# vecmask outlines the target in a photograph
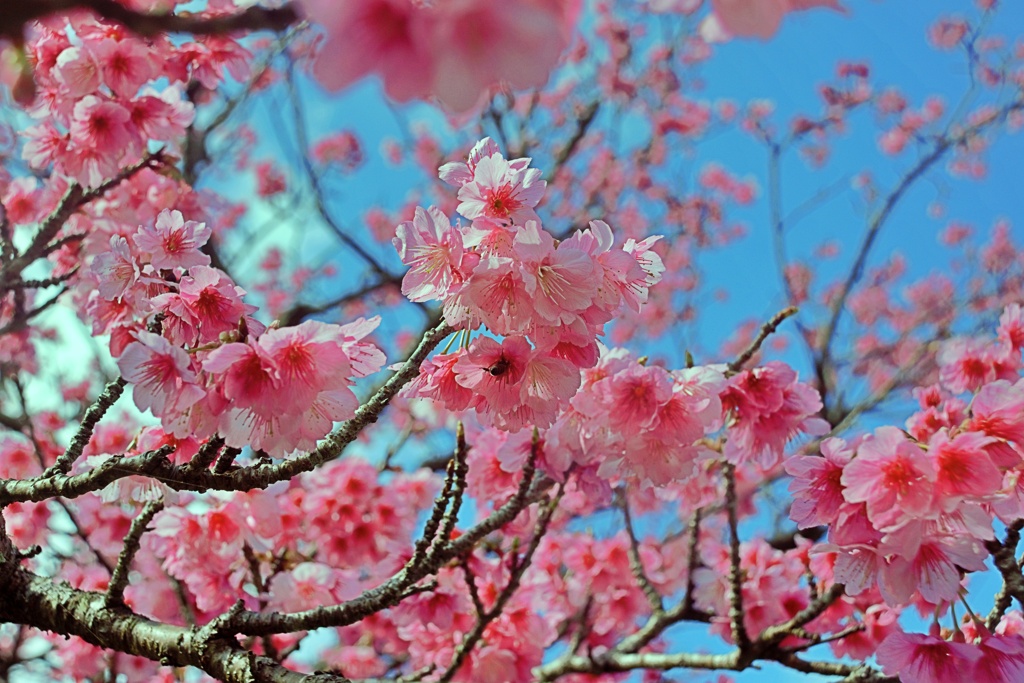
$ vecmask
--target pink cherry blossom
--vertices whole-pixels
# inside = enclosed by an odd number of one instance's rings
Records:
[[[244,290],[236,285],[220,270],[208,266],[200,265],[191,267],[186,275],[181,278],[178,293],[161,295],[153,299],[154,305],[168,315],[164,322],[176,339],[184,343],[208,342],[218,339],[221,333],[237,329],[244,318],[252,334],[257,335],[262,331],[262,327],[246,316],[254,311],[255,307],[243,303]]]
[[[935,490],[937,495],[946,499],[946,505],[955,505],[966,498],[983,499],[994,494],[1002,485],[1002,475],[985,450],[994,439],[975,432],[961,433],[951,439],[945,431],[940,431],[933,436],[929,443],[929,453],[935,460],[936,475]]]
[[[1013,348],[1017,350],[1024,348],[1024,311],[1020,304],[1009,304],[1001,315],[999,320],[1000,324],[997,331],[998,339],[1008,344]]]
[[[621,473],[627,473],[635,477],[642,486],[663,486],[671,482],[686,479],[693,473],[697,456],[701,453],[700,449],[684,446],[672,438],[661,438],[655,430],[630,439],[625,443],[621,459],[613,458],[606,459],[598,468],[598,475],[609,478]]]
[[[328,38],[314,71],[322,84],[334,90],[345,88],[376,69],[384,80],[385,92],[398,101],[428,97],[435,58],[429,48],[435,18],[433,12],[408,0],[357,0],[340,6],[330,0],[303,0],[302,4],[312,19],[322,22],[327,30]]]
[[[712,0],[713,17],[727,35],[742,37],[757,37],[764,40],[772,37],[777,31],[785,13],[806,10],[816,7],[825,7],[837,10],[843,9],[838,0],[764,0],[753,3],[746,3],[739,0]]]
[[[107,39],[92,43],[92,48],[98,61],[102,67],[103,79],[106,84],[118,97],[133,97],[145,83],[158,76],[159,71],[149,51],[142,42],[129,38],[124,40]]]
[[[269,330],[260,337],[258,343],[276,369],[276,384],[273,401],[283,401],[289,408],[289,412],[300,412],[310,405],[318,393],[336,382],[345,382],[352,373],[348,357],[339,338],[337,326],[313,321],[307,321],[293,327]]]
[[[328,565],[316,562],[304,562],[289,570],[275,575],[271,581],[270,591],[274,597],[269,605],[274,609],[286,612],[294,612],[315,608],[321,605],[337,602],[336,593],[339,580],[353,581],[354,576],[348,576]]]
[[[363,163],[365,156],[360,139],[351,131],[343,131],[325,138],[316,143],[311,150],[312,157],[320,164],[338,164],[346,171],[353,171]]]
[[[396,611],[396,621],[400,626],[416,622],[435,625],[442,629],[450,629],[459,615],[471,607],[468,603],[468,596],[461,590],[464,580],[455,569],[439,572],[437,589],[429,593],[416,595],[402,602]]]
[[[180,211],[172,211],[164,210],[159,214],[153,227],[141,226],[133,238],[136,246],[141,252],[148,254],[150,263],[157,269],[189,268],[193,266],[205,266],[210,264],[210,257],[200,251],[209,239],[212,232],[206,224],[193,221],[185,221]]]
[[[111,250],[97,256],[92,263],[92,269],[99,279],[98,293],[105,299],[120,301],[130,292],[135,284],[139,281],[141,273],[137,258],[132,252],[126,239],[121,236],[111,236],[109,244]]]
[[[481,259],[474,269],[462,292],[463,299],[475,312],[489,329],[499,334],[514,334],[526,331],[533,316],[533,301],[527,289],[521,269],[512,258],[491,257]]]
[[[497,154],[501,154],[499,146],[489,137],[484,137],[475,144],[469,154],[466,162],[449,162],[441,166],[438,170],[439,178],[449,185],[459,188],[468,183],[473,181],[476,165],[480,160]],[[525,168],[529,163],[528,159],[511,160],[510,165],[514,168]]]
[[[567,43],[581,4],[577,0],[558,2],[550,0],[515,0],[497,5],[479,0],[458,0],[441,4],[411,2],[407,0],[361,0],[348,4],[343,12],[322,0],[304,0],[303,4],[311,18],[323,22],[329,36],[314,70],[319,80],[330,89],[342,89],[375,70],[383,77],[386,94],[400,101],[437,96],[445,106],[459,113],[470,109],[492,87],[504,82],[517,89],[543,85]]]
[[[90,95],[83,98],[75,105],[70,131],[74,139],[112,157],[137,149],[139,141],[137,133],[130,122],[130,114],[119,102],[103,99],[97,96]]]
[[[519,224],[523,224],[528,220],[539,220],[533,209],[543,196],[546,185],[539,169],[525,168],[515,168],[500,155],[496,154],[480,159],[473,172],[473,180],[462,185],[458,195],[460,202],[458,209],[460,214],[471,220],[481,217],[491,218],[497,221]]]
[[[964,38],[967,33],[969,28],[966,22],[960,18],[948,17],[943,17],[930,27],[929,32],[929,40],[939,48],[948,50],[953,48]]]
[[[823,407],[818,392],[806,385],[798,382],[796,373],[780,362],[772,362],[761,368],[743,372],[732,378],[722,396],[723,406],[733,411],[734,419],[729,429],[729,438],[726,444],[725,454],[733,463],[755,458],[763,467],[770,467],[781,459],[785,444],[799,433],[820,434],[827,432],[828,426],[821,418],[811,417]]]
[[[1018,635],[994,635],[982,636],[978,647],[981,653],[977,660],[971,679],[980,683],[1010,683],[1024,678],[1024,637]]]
[[[567,45],[580,5],[579,0],[560,1],[544,0],[512,0],[496,3],[485,0],[457,0],[438,5],[438,15],[432,38],[436,55],[435,72],[431,90],[442,102],[456,112],[463,112],[474,106],[494,84],[507,83],[513,90],[543,86],[562,51]]]
[[[523,337],[507,337],[500,343],[488,337],[479,337],[471,345],[467,353],[456,361],[453,369],[456,375],[456,381],[459,385],[471,390],[483,397],[490,409],[496,413],[508,413],[522,405],[521,386],[531,351],[529,343]]]
[[[643,281],[635,277],[622,280],[621,293],[627,305],[639,312],[640,305],[647,302],[649,289],[660,281],[665,271],[665,267],[661,258],[652,248],[655,243],[660,240],[661,236],[652,236],[638,242],[632,239],[627,240],[622,250],[634,258],[644,275]]]
[[[471,390],[464,387],[457,382],[454,370],[455,364],[465,352],[461,351],[456,353],[444,354],[437,354],[424,362],[421,366],[419,377],[406,389],[409,394],[433,399],[451,411],[466,410],[476,398],[476,394]]]
[[[156,140],[174,141],[184,135],[187,128],[193,121],[195,112],[193,104],[183,97],[182,88],[171,85],[159,92],[148,86],[143,89],[141,94],[129,103],[130,119],[133,125],[137,127],[144,137]]]
[[[353,376],[359,378],[371,375],[379,371],[386,362],[386,355],[373,343],[365,340],[380,324],[381,320],[380,316],[374,316],[368,319],[361,317],[351,322],[338,326],[336,330],[343,350],[348,358]]]
[[[1011,466],[1017,463],[1023,457],[1021,449],[1024,448],[1024,384],[1020,381],[1014,384],[1004,380],[998,380],[982,387],[971,403],[972,415],[969,427],[972,431],[980,432],[992,437],[1010,442],[1013,446],[1003,443],[989,443],[989,452],[999,452],[999,462]]]
[[[898,536],[899,540],[887,540],[880,552],[896,551],[880,569],[878,578],[879,588],[884,599],[891,606],[909,603],[916,590],[923,598],[931,604],[955,600],[961,588],[961,569],[969,571],[981,571],[985,569],[984,561],[986,553],[978,541],[967,536],[952,537],[921,533],[925,525],[915,524],[909,526]],[[920,535],[908,541],[912,534]]]
[[[934,483],[937,475],[933,463],[919,446],[910,441],[901,431],[893,427],[882,427],[866,438],[858,448],[857,455],[844,469],[841,479],[846,500],[853,503],[866,502],[868,515],[877,528],[881,529],[901,523],[905,516],[921,517],[930,513],[933,507]]]
[[[221,386],[224,396],[240,407],[257,409],[261,413],[270,414],[274,413],[276,385],[280,378],[280,372],[267,353],[262,347],[254,343],[231,343],[224,345],[210,353],[203,362],[203,369],[208,372],[223,375]]]
[[[944,386],[954,393],[975,392],[984,385],[997,379],[1015,380],[1021,363],[1019,350],[1011,352],[1011,348],[1000,345],[994,345],[984,339],[957,338],[943,343],[937,358],[940,368],[940,377]]]
[[[334,422],[352,418],[359,403],[350,387],[354,371],[345,347],[346,343],[361,345],[353,328],[348,332],[338,326],[309,320],[295,327],[268,330],[255,341],[228,343],[213,351],[203,360],[203,370],[217,376],[220,390],[230,404],[220,415],[219,426],[227,444],[239,446],[250,443],[275,455],[282,455],[299,448],[310,448],[329,432]],[[374,367],[376,355],[363,350],[361,365],[364,369]]]
[[[829,438],[821,442],[821,456],[798,456],[790,458],[785,462],[786,472],[795,478],[788,488],[795,498],[789,516],[802,528],[807,528],[817,525],[833,523],[844,501],[841,479],[844,468],[850,461],[854,454],[843,439]]]
[[[206,392],[197,383],[197,376],[192,367],[190,358],[181,348],[174,346],[163,337],[147,332],[137,332],[135,341],[127,346],[117,360],[118,366],[124,379],[133,384],[133,396],[136,406],[141,410],[151,410],[154,415],[171,421],[176,419],[204,396]],[[187,436],[184,432],[175,436]]]
[[[981,651],[974,647],[963,643],[948,642],[933,636],[912,633],[896,632],[887,637],[880,645],[877,652],[878,660],[886,674],[897,675],[906,683],[957,683],[970,678],[972,669],[981,656]]]
[[[101,71],[99,62],[91,50],[83,47],[70,47],[61,52],[57,59],[55,75],[67,89],[70,96],[76,98],[80,98],[93,93],[98,89],[101,83]]]
[[[590,307],[595,289],[594,263],[584,251],[563,245],[554,248],[552,236],[541,230],[536,222],[530,221],[515,237],[515,251],[525,263],[524,280],[526,290],[533,298],[534,311],[549,324],[571,323],[577,313]]]
[[[33,178],[18,178],[10,183],[2,197],[3,206],[5,207],[7,219],[15,224],[27,224],[37,222],[42,216],[42,209],[39,205],[40,199],[37,179]]]
[[[647,368],[636,362],[623,372],[617,373],[610,379],[602,399],[609,412],[608,416],[613,427],[624,430],[642,429],[651,426],[658,416],[659,409],[668,403],[673,394],[673,385],[671,377],[662,369],[657,367]]]
[[[557,357],[534,353],[525,367],[522,386],[520,394],[523,401],[534,410],[534,419],[538,426],[546,426],[553,422],[560,408],[564,407],[580,387],[581,378],[578,368],[568,361]]]
[[[257,179],[257,194],[262,198],[269,198],[284,193],[287,189],[288,185],[286,176],[275,165],[270,162],[265,161],[257,164],[255,168]]]
[[[410,267],[403,279],[401,292],[411,301],[418,302],[445,298],[452,287],[463,280],[464,276],[461,270],[463,259],[463,248],[461,232],[453,229],[447,217],[434,206],[427,210],[417,207],[413,222],[405,221],[397,227],[393,243],[403,263]]]
[[[24,158],[32,169],[44,169],[63,158],[68,148],[70,135],[57,129],[51,122],[45,121],[39,125],[24,131],[27,140],[22,152]]]

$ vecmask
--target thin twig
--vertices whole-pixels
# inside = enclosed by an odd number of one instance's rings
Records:
[[[142,535],[146,532],[149,523],[157,513],[163,509],[164,505],[162,500],[148,502],[140,513],[132,522],[110,579],[104,603],[108,607],[123,605],[124,601],[124,591],[128,583],[132,560],[139,549]]]
[[[748,650],[751,642],[744,623],[743,596],[743,574],[741,565],[740,542],[738,531],[735,468],[733,464],[726,462],[723,466],[723,476],[726,484],[725,501],[729,531],[729,553],[730,561],[729,576],[730,596],[729,617],[733,639],[740,651]]]
[[[653,612],[664,612],[664,606],[662,596],[650,581],[643,566],[639,545],[632,519],[627,495],[624,490],[620,489],[617,496],[620,508],[623,514],[626,532],[629,540],[629,558],[631,571],[638,585],[644,593]]]
[[[91,439],[95,426],[122,394],[127,382],[121,376],[107,384],[103,391],[87,410],[69,446],[56,460],[54,464],[43,473],[43,477],[51,477],[69,472]]]
[[[733,361],[727,367],[732,374],[740,371],[745,363],[750,360],[759,349],[768,336],[775,332],[781,323],[788,318],[796,314],[799,310],[794,306],[790,306],[777,313],[764,324],[755,338],[741,354]]]

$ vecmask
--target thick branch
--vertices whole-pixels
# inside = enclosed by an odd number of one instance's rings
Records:
[[[31,2],[6,1],[0,21],[0,35],[12,38],[20,38],[25,23],[54,14],[79,9],[92,10],[105,19],[117,21],[140,35],[150,36],[162,33],[187,33],[209,35],[221,35],[240,31],[269,30],[279,31],[298,21],[299,17],[294,4],[287,4],[279,8],[249,7],[237,13],[206,17],[192,14],[146,13],[137,11],[113,0],[35,0]]]
[[[5,598],[0,604],[0,620],[22,624],[64,635],[75,635],[94,645],[148,658],[168,666],[194,666],[227,683],[347,683],[348,679],[337,675],[321,674],[309,676],[292,671],[265,657],[257,656],[243,649],[231,640],[213,639],[201,641],[199,631],[152,621],[121,608],[106,607],[104,594],[73,589],[66,584],[59,584],[17,568],[7,581],[2,582]]]

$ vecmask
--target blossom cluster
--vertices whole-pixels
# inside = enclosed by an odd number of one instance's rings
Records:
[[[692,481],[696,487],[710,465],[723,458],[738,464],[755,466],[762,473],[776,467],[786,443],[799,434],[820,432],[820,419],[812,416],[821,406],[815,390],[798,381],[792,369],[771,365],[725,378],[725,366],[701,366],[672,371],[646,362],[621,349],[604,350],[595,366],[581,371],[581,385],[552,424],[538,431],[537,464],[551,477],[564,482],[571,475],[572,490],[583,497],[568,504],[589,510],[611,501],[611,484],[623,481],[661,489]],[[512,433],[491,427],[476,435],[470,457],[469,489],[474,498],[487,504],[506,500],[514,494],[524,466],[533,448],[529,431]]]
[[[437,491],[437,477],[426,471],[394,476],[384,485],[376,467],[356,456],[330,462],[315,477],[307,475],[267,492],[255,491],[246,494],[205,500],[201,511],[180,506],[166,510],[156,517],[153,547],[167,573],[187,584],[201,611],[214,614],[229,607],[247,582],[253,581],[243,548],[260,558],[269,558],[272,551],[283,555],[265,588],[274,609],[291,613],[355,597],[369,581],[382,580],[401,566],[416,527],[418,513]],[[368,567],[376,567],[371,576],[366,573]],[[144,597],[131,595],[136,602]]]
[[[226,273],[209,265],[210,259],[202,250],[212,232],[205,224],[184,219],[180,211],[161,210],[152,226],[140,226],[134,234],[109,236],[109,249],[92,258],[88,280],[95,284],[89,299],[96,333],[111,333],[111,348],[124,379],[132,385],[135,404],[141,410],[150,410],[170,436],[204,439],[219,433],[232,448],[253,447],[279,457],[297,449],[308,449],[329,432],[334,422],[351,418],[359,404],[351,388],[355,378],[375,373],[384,363],[383,353],[363,339],[375,329],[380,319],[361,319],[343,326],[309,320],[291,328],[269,329],[250,316],[257,308],[242,301],[245,293]],[[157,323],[160,333],[146,328]]]
[[[142,158],[150,141],[174,144],[183,137],[194,116],[194,105],[184,96],[184,85],[194,79],[209,89],[221,83],[224,66],[239,80],[246,75],[251,54],[230,37],[211,36],[201,42],[187,41],[178,45],[165,36],[143,39],[117,24],[101,21],[83,14],[72,20],[73,33],[43,24],[34,28],[41,33],[32,43],[36,95],[30,112],[43,121],[25,132],[27,139],[23,155],[33,169],[42,170],[52,166],[58,174],[71,177],[84,186],[96,186]],[[165,85],[156,85],[163,78]]]
[[[993,518],[1009,523],[1024,515],[1024,493],[1018,484],[1024,467],[1024,383],[1019,379],[1024,323],[1019,305],[1005,310],[996,340],[949,340],[939,354],[941,384],[916,392],[922,409],[907,420],[906,431],[890,426],[880,427],[854,445],[835,438],[822,442],[822,457],[807,456],[790,459],[785,468],[796,478],[790,487],[796,500],[790,516],[802,527],[829,524],[830,548],[837,553],[836,573],[851,595],[877,583],[883,597],[889,605],[907,605],[916,595],[933,605],[956,600],[964,572],[982,571],[987,554],[983,542],[994,539]],[[968,391],[974,394],[969,404],[957,397]]]
[[[546,433],[545,456],[548,469],[561,476],[573,465],[582,473],[590,470],[602,480],[618,474],[647,485],[660,486],[692,476],[699,458],[712,454],[707,447],[699,443],[704,436],[718,430],[723,424],[722,404],[719,395],[727,384],[720,368],[698,367],[671,372],[659,366],[641,364],[635,357],[621,350],[605,353],[595,368],[583,372],[583,387],[570,406]]]
[[[377,371],[385,360],[379,350],[362,340],[377,324],[363,319],[344,327],[311,322],[292,328],[268,330],[252,316],[257,308],[243,301],[246,292],[209,260],[211,227],[188,217],[216,214],[212,203],[174,178],[147,167],[126,174],[117,185],[66,221],[49,256],[55,277],[68,280],[96,335],[110,334],[110,348],[125,379],[134,386],[135,405],[154,414],[170,437],[203,439],[218,433],[233,447],[251,446],[277,456],[315,445],[335,421],[350,418],[358,404],[350,388],[355,378]],[[183,95],[185,83],[213,90],[229,75],[239,80],[247,77],[251,54],[233,38],[212,35],[201,41],[171,41],[167,36],[141,37],[120,25],[78,12],[66,27],[57,22],[36,24],[29,47],[36,90],[30,112],[40,123],[26,131],[22,155],[34,171],[51,173],[43,185],[33,176],[0,179],[0,194],[7,219],[17,228],[41,222],[60,206],[72,183],[95,188],[142,160],[156,142],[174,149],[193,122],[194,104]],[[13,347],[3,352],[12,357],[21,352]],[[13,335],[4,340],[8,346],[19,339]]]
[[[414,219],[398,225],[394,244],[403,262],[410,268],[403,280],[402,291],[411,301],[441,300],[446,322],[468,335],[482,325],[502,341],[480,335],[453,353],[440,354],[426,363],[412,391],[421,396],[433,398],[450,410],[474,409],[502,428],[514,431],[529,425],[549,426],[580,387],[580,369],[592,367],[598,358],[597,338],[623,305],[638,310],[664,269],[660,258],[651,248],[658,238],[627,241],[621,249],[614,249],[611,228],[600,220],[560,242],[543,228],[534,209],[543,195],[545,184],[538,169],[529,168],[529,159],[506,160],[491,139],[485,137],[472,150],[467,161],[447,164],[440,169],[441,179],[458,188],[458,212],[471,222],[453,225],[440,210],[417,208]]]
[[[822,435],[830,429],[825,419],[815,417],[822,408],[821,397],[815,389],[798,381],[797,373],[784,363],[773,361],[760,368],[742,372],[730,379],[729,386],[721,398],[724,406],[731,414],[729,437],[724,450],[725,458],[734,464],[754,458],[766,471],[781,461],[785,444],[800,432],[812,435]]]

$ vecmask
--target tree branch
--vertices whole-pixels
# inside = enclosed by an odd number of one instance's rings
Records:
[[[132,560],[139,549],[142,535],[147,531],[147,526],[156,514],[163,509],[164,505],[163,501],[150,501],[132,522],[110,579],[104,603],[105,607],[116,607],[124,604],[123,595],[129,581],[129,576]]]
[[[253,6],[239,12],[217,16],[204,16],[193,14],[147,13],[134,10],[113,0],[35,0],[31,2],[6,1],[0,23],[0,36],[11,38],[21,38],[24,24],[53,14],[83,9],[94,11],[103,18],[119,22],[139,35],[150,36],[162,33],[189,33],[199,35],[220,35],[242,31],[269,30],[280,31],[299,20],[299,14],[294,4],[289,3],[277,8],[268,8]]]
[[[1019,605],[1024,606],[1024,575],[1015,555],[1021,536],[1021,531],[1024,527],[1024,520],[1017,520],[1007,528],[1006,539],[1002,544],[997,540],[986,541],[985,547],[992,555],[994,564],[1001,574],[1003,579],[1003,585],[996,599],[996,603],[992,611],[987,618],[986,625],[993,630],[1010,604],[1010,598],[1016,599]]]
[[[731,373],[736,373],[740,371],[745,363],[749,361],[759,349],[768,336],[775,332],[781,323],[788,318],[796,314],[799,310],[794,306],[790,306],[777,313],[762,326],[757,336],[739,356],[733,361],[729,363],[728,368]]]
[[[286,668],[266,657],[256,656],[229,639],[213,639],[203,642],[198,630],[156,622],[125,610],[106,606],[104,594],[79,590],[30,573],[6,562],[0,576],[9,575],[0,581],[6,597],[0,604],[0,619],[64,635],[75,635],[94,645],[151,659],[167,666],[193,666],[226,683],[351,683],[342,676],[326,674],[304,675]]]

